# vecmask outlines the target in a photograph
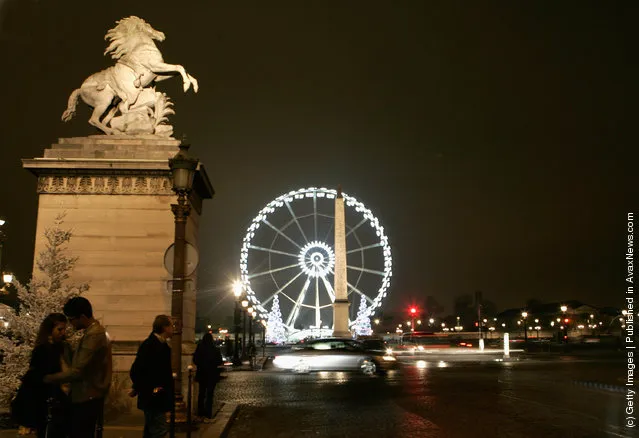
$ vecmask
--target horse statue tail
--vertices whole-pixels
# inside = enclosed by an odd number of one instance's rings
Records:
[[[78,89],[74,90],[70,96],[68,101],[68,105],[61,118],[63,122],[67,122],[72,119],[75,114],[77,103],[81,90],[79,87]]]

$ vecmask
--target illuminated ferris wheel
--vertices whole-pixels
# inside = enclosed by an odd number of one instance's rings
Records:
[[[273,300],[277,295],[284,325],[289,333],[310,330],[332,330],[333,312],[332,304],[335,298],[333,283],[335,261],[334,244],[334,208],[337,190],[311,187],[287,193],[268,203],[252,221],[243,240],[240,258],[241,281],[260,317],[266,320],[273,305]],[[345,203],[347,279],[348,298],[351,304],[349,310],[349,324],[354,321],[363,297],[367,307],[366,314],[371,317],[380,306],[386,296],[392,274],[392,262],[391,251],[384,229],[370,210],[352,196],[342,193]]]

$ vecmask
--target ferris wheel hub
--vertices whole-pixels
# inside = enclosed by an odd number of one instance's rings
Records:
[[[302,248],[299,254],[299,265],[303,272],[312,277],[326,278],[327,275],[333,271],[335,263],[335,255],[333,249],[323,242],[317,241],[310,242]]]

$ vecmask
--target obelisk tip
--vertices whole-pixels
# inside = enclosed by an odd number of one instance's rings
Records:
[[[337,198],[341,198],[343,197],[342,194],[342,188],[341,184],[339,184],[337,190]]]

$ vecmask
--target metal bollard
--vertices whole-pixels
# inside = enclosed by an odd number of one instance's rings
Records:
[[[188,369],[188,389],[187,394],[188,398],[187,403],[187,428],[186,437],[191,438],[192,424],[192,394],[193,372],[193,366],[189,364]]]
[[[176,418],[175,405],[175,401],[174,401],[171,408],[170,415],[169,434],[170,438],[175,438],[175,422]],[[174,373],[173,374],[173,379],[175,380],[178,374]]]
[[[97,421],[96,428],[96,438],[103,438],[104,420],[104,400],[101,401],[99,408]]]
[[[45,438],[49,438],[52,436],[51,431],[51,426],[53,419],[53,403],[54,399],[50,397],[50,398],[47,399],[47,425],[45,431]]]

